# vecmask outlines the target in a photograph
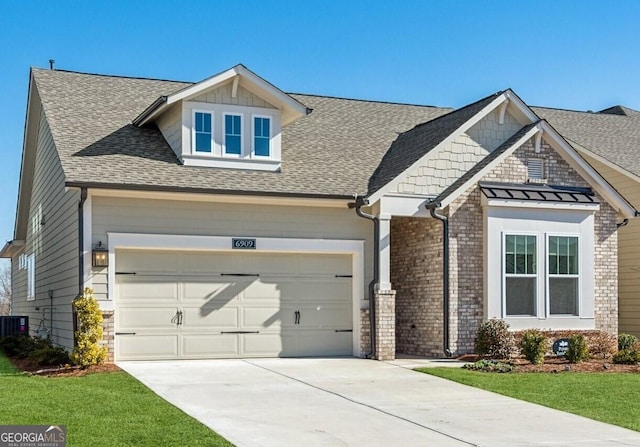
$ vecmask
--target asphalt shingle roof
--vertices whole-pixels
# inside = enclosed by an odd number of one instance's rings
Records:
[[[538,107],[531,107],[539,117],[547,120],[570,144],[576,143],[588,150],[608,160],[612,163],[640,177],[640,112],[624,107],[616,106],[599,113],[571,111]],[[625,114],[612,112],[624,111]]]
[[[290,95],[314,111],[310,114],[284,127],[282,134],[282,172],[270,172],[182,166],[158,129],[153,126],[138,129],[131,121],[158,98],[188,87],[191,83],[87,74],[55,70],[33,69],[34,78],[68,184],[100,185],[114,187],[223,192],[341,197],[372,193],[410,166],[491,101],[495,94],[453,112],[453,109],[295,94]],[[640,113],[619,105],[598,113],[561,110],[537,107],[532,108],[537,115],[545,119],[571,143],[576,143],[640,177]]]
[[[370,178],[398,134],[446,113],[451,109],[293,94],[294,98],[314,110],[311,114],[284,127],[282,135],[282,172],[270,172],[182,166],[156,127],[138,128],[130,122],[161,95],[168,95],[191,84],[177,82],[85,74],[53,70],[33,69],[34,78],[68,183],[109,185],[115,187],[163,188],[180,190],[217,191],[346,197],[367,192]]]

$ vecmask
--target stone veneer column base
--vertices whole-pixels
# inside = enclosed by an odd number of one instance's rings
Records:
[[[395,304],[396,290],[380,290],[375,293],[375,301],[376,349],[375,356],[377,360],[394,360],[396,351],[395,346],[395,340],[396,336],[395,331]]]
[[[102,311],[103,317],[103,339],[101,343],[102,345],[107,347],[108,350],[107,353],[106,363],[114,363],[114,311]]]

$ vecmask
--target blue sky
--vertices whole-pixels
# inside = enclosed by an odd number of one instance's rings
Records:
[[[3,193],[0,203],[0,239],[12,239],[30,66],[47,67],[49,58],[54,58],[59,69],[120,75],[197,81],[241,62],[285,91],[398,102],[458,107],[505,88],[513,88],[528,104],[582,110],[599,110],[618,103],[640,110],[640,2],[632,1],[437,1],[368,2],[360,1],[146,1],[21,1],[3,1],[0,7],[0,83],[4,102],[0,110],[0,183]]]

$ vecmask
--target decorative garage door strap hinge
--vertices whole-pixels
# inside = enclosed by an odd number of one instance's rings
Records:
[[[220,276],[230,276],[249,277],[259,277],[260,275],[261,274],[253,273],[221,273]]]
[[[335,332],[338,333],[349,332],[353,332],[353,330],[351,329],[336,329]]]
[[[136,275],[136,272],[117,272],[114,274],[119,275]]]
[[[136,335],[136,333],[134,332],[116,332],[115,335]]]
[[[222,331],[219,333],[224,334],[257,334],[260,332],[258,331]]]
[[[344,275],[336,274],[335,277],[338,278],[351,278],[354,276],[350,275]]]

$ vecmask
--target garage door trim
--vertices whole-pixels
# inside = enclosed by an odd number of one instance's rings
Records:
[[[256,240],[256,252],[289,253],[346,254],[352,256],[352,307],[353,323],[352,351],[354,356],[360,356],[360,310],[364,303],[364,240],[321,239],[279,238],[247,236]],[[135,233],[110,233],[108,235],[109,264],[108,273],[108,298],[111,303],[117,303],[116,270],[116,250],[122,249],[194,251],[213,252],[232,252],[232,239],[245,236],[214,236],[170,235]]]

